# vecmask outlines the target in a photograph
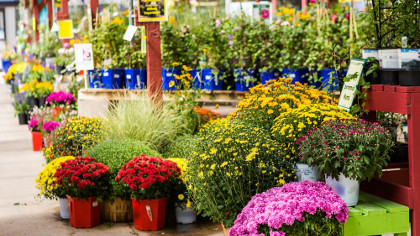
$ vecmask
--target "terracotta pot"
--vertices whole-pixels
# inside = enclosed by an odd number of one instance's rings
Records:
[[[166,206],[166,198],[160,198],[162,199],[144,200],[132,200],[134,225],[137,229],[145,231],[150,230],[155,231],[164,228],[165,224]]]
[[[100,213],[101,207],[99,202],[95,197],[91,197],[87,200],[83,199],[74,198],[68,195],[67,196],[69,207],[70,221],[70,225],[76,228],[91,228],[96,226],[100,224]]]
[[[34,131],[30,133],[32,133],[32,134],[33,151],[41,151],[43,147],[43,139],[42,134],[43,133]]]
[[[53,110],[53,118],[56,119],[56,117],[60,114],[61,110],[61,108],[59,107],[54,107]]]
[[[133,209],[131,200],[126,200],[119,198],[118,198],[113,201],[109,201],[109,200],[103,202],[102,207],[101,216],[102,220],[106,221],[115,222],[125,222],[132,221],[133,219]]]

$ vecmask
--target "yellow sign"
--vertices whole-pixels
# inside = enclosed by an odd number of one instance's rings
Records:
[[[73,25],[72,20],[60,20],[62,21],[58,21],[59,27],[59,38],[62,39],[70,39],[74,38],[73,31]]]
[[[166,4],[166,0],[139,0],[138,8],[139,16],[138,18],[139,22],[144,22],[163,21],[167,21],[168,17]]]
[[[55,0],[54,3],[55,3],[55,7],[60,8],[61,6],[61,0]]]

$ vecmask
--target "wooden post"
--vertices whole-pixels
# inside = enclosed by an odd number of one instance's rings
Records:
[[[305,11],[307,7],[307,0],[301,0],[301,7],[303,11]]]
[[[68,10],[68,0],[62,0],[61,5],[61,11],[56,13],[57,20],[68,20],[70,18]],[[64,44],[70,42],[70,39],[64,39],[63,38],[62,43],[64,47]]]
[[[162,80],[162,68],[161,55],[160,32],[160,22],[148,22],[142,23],[138,22],[138,12],[136,9],[135,14],[135,22],[136,26],[142,25],[146,27],[146,41],[147,39],[146,58],[147,82],[148,96],[153,99],[155,103],[161,104],[163,99]]]
[[[96,23],[97,12],[99,5],[99,4],[98,0],[89,0],[90,2],[90,8],[92,19],[92,25],[94,29],[96,25]]]
[[[52,1],[54,0],[46,0],[47,7],[48,17],[48,21],[49,27],[51,30],[51,28],[53,24],[53,3]]]
[[[33,12],[33,17],[35,18],[31,20],[35,20],[35,24],[34,22],[35,27],[34,31],[35,35],[35,42],[38,42],[39,40],[39,15],[38,0],[32,0]],[[32,21],[31,26],[33,23]]]

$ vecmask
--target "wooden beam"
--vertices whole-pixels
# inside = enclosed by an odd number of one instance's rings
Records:
[[[90,2],[90,8],[92,19],[92,25],[94,29],[96,25],[96,18],[97,12],[99,5],[99,4],[98,0],[89,0]]]

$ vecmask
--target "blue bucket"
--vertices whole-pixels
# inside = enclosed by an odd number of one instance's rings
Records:
[[[283,77],[288,78],[292,78],[292,84],[295,84],[295,82],[299,82],[303,84],[306,83],[307,83],[307,79],[309,71],[308,68],[296,69],[284,68],[283,71]]]
[[[221,90],[223,89],[223,80],[220,78],[223,76],[223,72],[219,71],[219,72],[217,75],[215,70],[210,68],[205,68],[203,69],[202,70],[202,78],[204,79],[205,85],[204,87],[205,89],[210,91]]]
[[[234,69],[235,81],[235,85],[236,91],[240,91],[245,92],[250,90],[248,89],[254,87],[255,82],[254,82],[256,75],[256,70],[254,69]]]
[[[2,60],[2,67],[4,72],[7,73],[8,73],[9,68],[13,65],[12,61],[10,60]]]
[[[201,69],[193,69],[190,71],[191,77],[192,75],[193,81],[192,88],[197,89],[204,89],[205,87],[205,83],[202,78],[203,78],[202,75]]]
[[[118,89],[122,88],[122,83],[123,69],[102,69],[102,80],[103,88],[110,89]]]
[[[339,82],[337,76],[337,75],[334,69],[324,69],[319,71],[318,72],[318,77],[321,79],[322,83],[322,89],[328,89],[328,91],[330,91],[337,90],[339,87]]]
[[[140,89],[144,89],[146,86],[147,76],[146,69],[125,69],[125,80],[126,88],[130,90]]]
[[[268,69],[266,70],[260,70],[260,76],[261,82],[262,84],[266,84],[267,81],[275,79],[277,80],[278,79],[281,77],[281,71],[278,69]]]
[[[88,70],[89,86],[91,88],[102,88],[102,86],[101,75],[100,70]]]
[[[162,86],[163,90],[176,90],[177,81],[174,75],[180,75],[180,70],[175,68],[171,68],[167,69],[162,69]],[[173,86],[170,86],[170,84],[173,80],[174,84]]]

